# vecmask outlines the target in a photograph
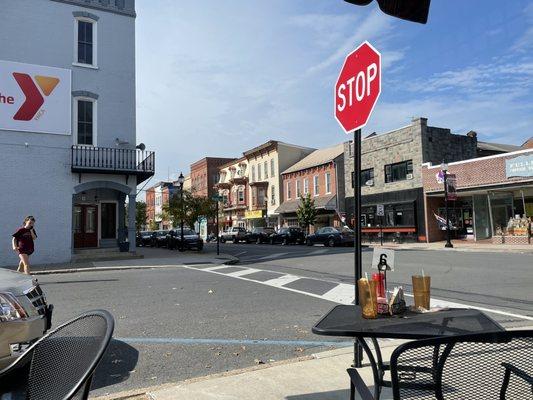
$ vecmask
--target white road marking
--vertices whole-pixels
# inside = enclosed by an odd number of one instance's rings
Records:
[[[276,253],[261,257],[257,258],[257,260],[263,260],[279,258],[280,257],[289,254],[288,252],[283,252],[285,253]]]
[[[315,255],[324,254],[328,252],[330,250],[325,249],[321,249],[319,250],[315,250],[307,254],[310,255]]]
[[[251,268],[246,268],[246,269],[225,274],[229,276],[238,278],[239,277],[257,272],[259,272],[262,270]]]
[[[281,277],[262,282],[247,278],[244,276],[257,272],[274,272],[251,268],[247,268],[243,270],[230,273],[217,272],[218,269],[227,268],[227,265],[200,269],[193,266],[184,265],[185,268],[227,276],[251,282],[262,284],[273,287],[333,302],[339,304],[352,304],[355,296],[354,291],[354,285],[348,284],[340,283],[329,291],[322,295],[319,295],[283,286],[288,283],[293,282],[299,279],[313,279],[318,281],[322,280],[308,277],[286,274]],[[455,308],[465,308],[476,309],[485,312],[531,321],[533,321],[533,317],[519,314],[512,313],[500,310],[481,307],[438,299],[432,297],[431,302],[432,307],[437,305]],[[414,297],[409,293],[404,294],[408,297]]]
[[[322,295],[323,298],[327,300],[333,301],[337,303],[344,304],[352,304],[355,297],[354,290],[355,290],[354,285],[347,284],[341,283],[329,291]]]
[[[237,257],[239,256],[247,253],[247,251],[243,251],[235,254],[233,254],[233,256]]]
[[[301,279],[301,277],[293,275],[287,274],[286,275],[282,275],[281,277],[273,279],[263,282],[265,284],[271,286],[278,287],[278,288],[282,287],[282,286],[295,281]]]

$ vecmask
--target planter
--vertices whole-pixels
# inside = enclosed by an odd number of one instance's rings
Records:
[[[119,248],[120,252],[128,252],[129,250],[129,242],[122,242],[120,243],[119,244]]]

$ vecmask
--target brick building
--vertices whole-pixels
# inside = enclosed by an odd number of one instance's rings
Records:
[[[246,221],[245,217],[248,206],[249,189],[248,182],[248,163],[245,157],[240,158],[223,165],[219,168],[219,181],[215,186],[219,194],[222,198],[221,206],[222,212],[222,220],[218,223],[225,228],[233,226],[246,227]]]
[[[425,240],[425,222],[422,174],[422,164],[428,162],[439,163],[443,160],[450,162],[473,158],[477,156],[477,136],[473,131],[466,135],[451,134],[450,129],[428,126],[426,118],[415,118],[410,125],[380,135],[372,134],[362,140],[362,230],[364,235],[375,236],[379,230],[378,226],[383,225],[384,235],[390,237],[398,233],[416,240]],[[345,173],[346,209],[347,219],[353,227],[353,142],[345,142]],[[378,204],[384,205],[385,217],[378,217],[376,213]]]
[[[190,165],[191,190],[193,194],[197,196],[210,197],[217,193],[214,187],[218,180],[218,174],[220,166],[234,160],[234,158],[206,157]]]
[[[172,222],[163,218],[163,206],[169,203],[169,199],[177,189],[172,182],[161,181],[146,190],[147,217],[146,224],[149,229],[155,224],[155,228],[159,230],[166,230],[172,228]]]
[[[345,203],[344,194],[344,143],[332,147],[316,150],[287,169],[282,172],[283,201],[276,211],[281,215],[283,226],[299,226],[296,214],[302,198],[309,194],[314,201],[317,212],[317,218],[314,226],[310,227],[312,234],[316,229],[326,226],[341,226],[341,219],[343,215]]]
[[[533,149],[526,149],[508,153],[456,162],[448,163],[448,173],[456,175],[458,200],[449,202],[450,221],[453,228],[453,237],[459,239],[486,240],[490,239],[497,243],[530,243],[530,231],[524,230],[525,218],[531,219],[533,215]],[[445,224],[439,226],[436,216],[445,217],[443,184],[437,182],[436,175],[440,170],[440,164],[425,163],[422,167],[422,175],[425,198],[425,217],[427,229],[427,242],[437,241],[445,238]]]

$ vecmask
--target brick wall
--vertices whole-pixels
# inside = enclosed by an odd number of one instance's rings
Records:
[[[334,164],[332,161],[331,163],[294,172],[282,175],[283,189],[283,201],[292,200],[297,199],[296,186],[296,181],[300,181],[300,185],[302,196],[304,195],[304,180],[308,178],[309,186],[309,192],[313,198],[314,196],[314,176],[318,176],[319,196],[328,196],[337,194],[336,169]],[[330,193],[326,193],[326,181],[325,174],[329,172],[331,179],[331,188]],[[287,184],[289,183],[291,187],[291,197],[288,199]]]
[[[433,214],[438,214],[438,209],[444,206],[444,199],[435,197],[426,197],[426,216],[427,220],[426,227],[426,237],[428,242],[440,241],[446,239],[446,232],[439,229],[438,224]]]

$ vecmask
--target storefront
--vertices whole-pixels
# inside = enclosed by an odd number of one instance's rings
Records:
[[[457,200],[449,201],[450,226],[452,230],[452,238],[462,240],[489,241],[496,244],[532,244],[531,231],[531,223],[533,219],[533,150],[523,150],[502,155],[486,157],[449,164],[449,173],[457,175]],[[425,165],[423,169],[427,224],[428,228],[428,241],[444,240],[446,225],[445,221],[446,215],[443,188],[443,184],[436,181],[435,176],[440,167]]]

